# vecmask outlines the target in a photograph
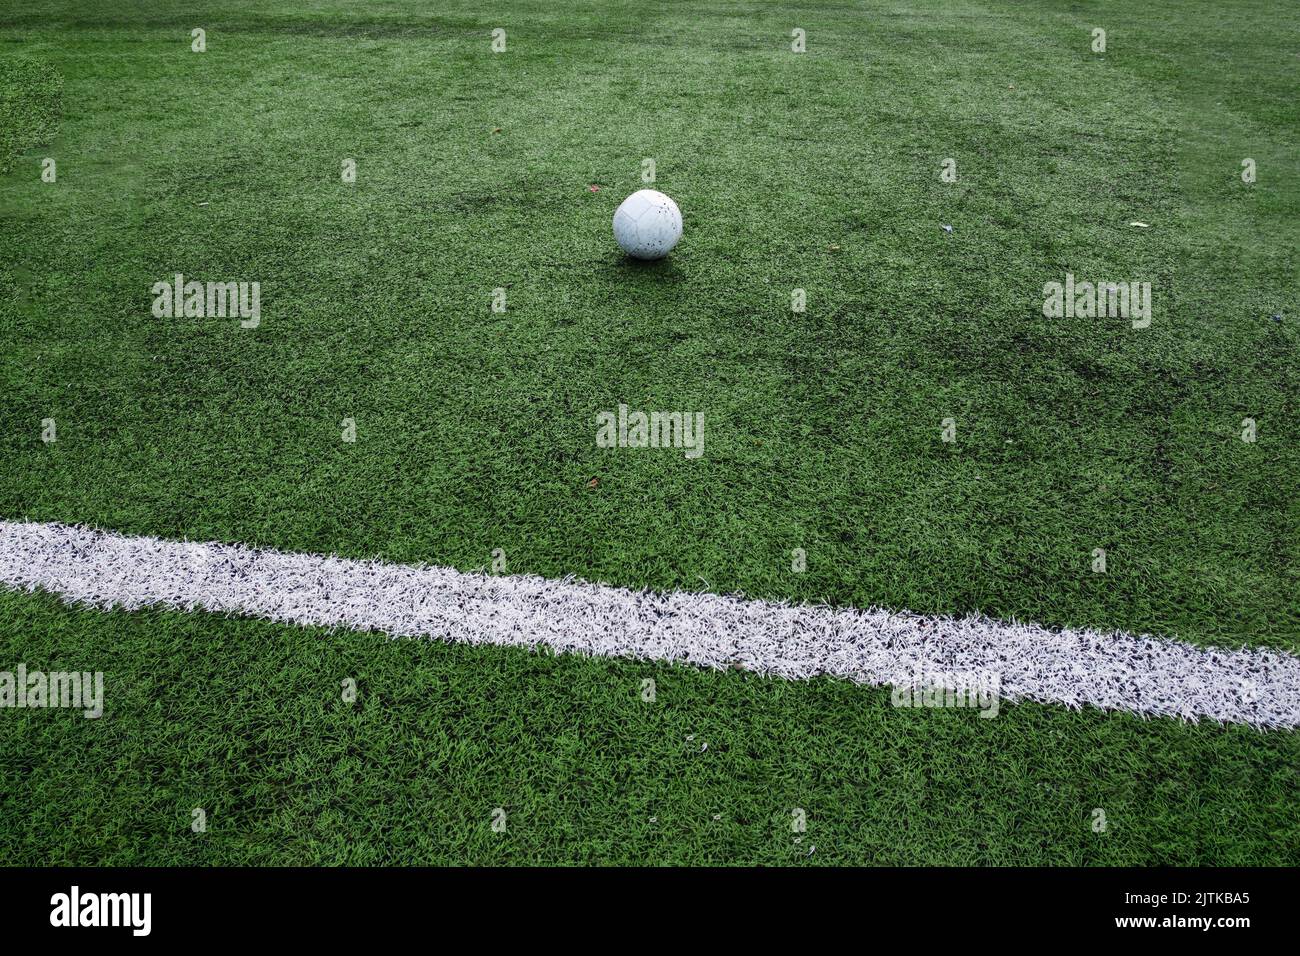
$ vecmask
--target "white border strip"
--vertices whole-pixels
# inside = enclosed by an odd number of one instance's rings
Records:
[[[1300,659],[1284,653],[1200,648],[1173,640],[997,622],[981,617],[953,618],[778,603],[707,594],[643,592],[570,580],[554,581],[532,576],[493,576],[438,567],[406,565],[112,534],[61,524],[0,522],[0,583],[23,591],[46,590],[72,603],[131,609],[152,606],[245,615],[279,622],[438,638],[467,643],[551,648],[557,651],[688,663],[713,668],[736,667],[794,680],[828,674],[863,683],[913,686],[918,674],[985,673],[998,675],[1002,697],[1196,720],[1202,718],[1274,728],[1300,727]]]

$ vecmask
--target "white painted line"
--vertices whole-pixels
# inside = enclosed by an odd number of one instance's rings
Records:
[[[712,668],[737,667],[793,680],[828,674],[867,684],[915,685],[919,674],[996,674],[1001,698],[1130,711],[1134,713],[1287,728],[1300,727],[1300,659],[1289,654],[1252,650],[1204,649],[1173,640],[966,618],[928,617],[878,610],[838,609],[693,593],[655,594],[569,580],[557,581],[530,576],[493,576],[448,569],[126,536],[57,524],[0,522],[0,583],[22,590],[46,590],[72,603],[131,609],[153,606],[244,615],[288,623],[377,631],[396,636],[423,636],[468,643],[552,648],[556,651],[681,662]]]

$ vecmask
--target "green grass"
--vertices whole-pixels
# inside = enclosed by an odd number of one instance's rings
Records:
[[[763,596],[1156,632],[1196,641],[1300,650],[1297,242],[1300,232],[1300,124],[1293,90],[1300,14],[1282,4],[1108,3],[541,4],[387,3],[50,3],[31,9],[5,1],[0,13],[0,426],[0,516],[481,568],[503,547],[511,571]],[[1018,706],[994,720],[893,711],[883,690],[400,642],[171,615],[90,615],[23,595],[0,599],[1,658],[106,670],[111,714],[99,723],[56,713],[4,714],[0,758],[13,787],[0,800],[0,860],[96,862],[464,860],[794,862],[788,808],[808,808],[814,862],[1296,862],[1295,737]],[[665,263],[635,268],[616,253],[608,222],[648,156],[685,215],[686,238]],[[618,405],[705,412],[705,457],[596,449],[595,413]],[[1041,286],[1066,275],[1153,283],[1155,321],[1141,332],[1116,319],[1044,319]],[[150,286],[173,275],[261,282],[263,323],[152,318]],[[370,682],[356,709],[335,704],[337,682],[351,672]],[[187,831],[189,807],[212,805],[217,825],[201,839]],[[492,806],[510,810],[508,838],[486,828]],[[643,675],[661,681],[658,706],[636,698]],[[1087,827],[1095,805],[1113,821],[1105,837]],[[808,53],[789,52],[791,28],[807,30]],[[43,157],[58,159],[58,183],[39,181]],[[208,52],[189,52],[191,28],[207,29]],[[789,572],[793,547],[807,549],[807,574]],[[1095,26],[1109,31],[1106,55],[1088,49]],[[808,312],[789,312],[793,287],[808,290]],[[495,26],[508,29],[507,53],[489,51]],[[344,157],[358,161],[357,184],[339,181]],[[1238,177],[1245,156],[1258,160],[1257,184]],[[939,181],[944,158],[957,159],[959,182]],[[508,312],[490,311],[493,288],[507,288]],[[1108,573],[1090,573],[1096,547],[1108,550]],[[957,444],[939,440],[945,417],[957,419]],[[43,418],[57,420],[58,442],[40,442]],[[1259,422],[1256,443],[1239,440],[1244,417]],[[719,745],[690,754],[685,734]]]
[[[57,130],[60,107],[61,79],[57,71],[49,65],[14,56],[0,57],[0,173],[12,169],[15,157],[26,150],[49,140]]]
[[[1070,864],[1294,864],[1300,833],[1300,740],[1298,736],[1030,705],[1006,706],[991,720],[974,711],[895,710],[888,690],[823,679],[801,683],[667,666],[327,633],[175,613],[109,614],[65,609],[54,598],[0,595],[0,654],[48,669],[72,669],[105,661],[105,716],[92,721],[70,711],[7,711],[0,772],[18,785],[0,794],[0,858],[9,863],[199,864],[320,863]],[[190,828],[194,808],[206,810],[208,830],[198,835]],[[344,703],[340,684],[351,677],[359,690],[355,704]],[[806,811],[806,833],[792,832],[794,809]],[[505,833],[490,828],[496,808],[506,811]],[[1106,833],[1091,829],[1097,807],[1106,813]],[[644,679],[655,680],[655,701],[641,699]]]

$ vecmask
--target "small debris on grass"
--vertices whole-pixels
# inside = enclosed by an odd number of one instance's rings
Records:
[[[953,226],[945,224],[941,225],[941,227],[944,231],[950,234],[953,232]]]
[[[1149,224],[1141,221],[1131,221],[1129,226],[1144,228],[1149,228]]]
[[[598,477],[593,477],[586,483],[586,487],[591,488],[597,488],[599,485],[599,481]]]
[[[589,192],[594,193],[600,191],[601,187],[595,184],[592,184],[587,187]]]
[[[492,133],[495,134],[501,133],[503,131],[501,127],[497,127],[492,130]]]
[[[1271,316],[1273,321],[1278,322],[1282,322],[1284,317],[1280,314],[1275,314]]]
[[[198,206],[203,207],[208,206],[210,203],[206,201],[205,202],[201,202],[197,204]]]
[[[831,251],[839,251],[841,247],[837,244],[830,244],[827,248]]]

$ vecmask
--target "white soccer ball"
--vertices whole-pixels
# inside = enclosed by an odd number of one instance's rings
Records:
[[[682,218],[679,208],[673,200],[663,193],[650,189],[642,189],[632,194],[618,207],[613,219],[613,230],[617,242],[624,252],[637,259],[652,260],[664,257],[678,243],[682,233]]]

